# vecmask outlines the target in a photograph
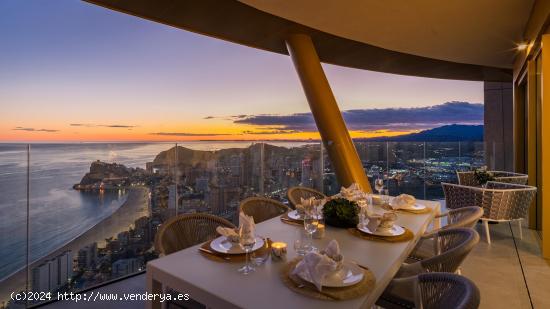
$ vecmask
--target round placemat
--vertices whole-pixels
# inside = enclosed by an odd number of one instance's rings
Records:
[[[405,231],[405,233],[401,235],[397,236],[382,236],[369,234],[361,231],[356,228],[349,228],[348,231],[353,235],[363,239],[368,240],[384,242],[402,242],[409,241],[413,239],[414,239],[414,234],[410,230],[405,227],[403,227]]]
[[[374,288],[376,280],[374,274],[368,269],[362,266],[364,277],[362,281],[354,285],[346,287],[323,287],[321,292],[313,284],[306,281],[293,274],[292,273],[297,263],[303,258],[299,257],[289,262],[282,268],[280,273],[283,283],[294,292],[310,297],[323,300],[335,301],[351,299],[363,296],[368,293]]]
[[[209,241],[200,246],[199,251],[201,255],[208,259],[220,262],[229,262],[242,263],[246,261],[246,253],[238,254],[226,254],[212,250],[210,246],[211,241]],[[272,241],[267,237],[264,242],[265,242],[264,246],[255,251],[248,253],[252,257],[253,255],[264,256],[270,254],[271,244]]]
[[[394,211],[402,213],[417,214],[426,214],[431,212],[432,210],[431,208],[427,207],[426,207],[423,209],[418,210],[408,209],[399,209],[395,210],[390,206],[386,204],[387,205],[382,206],[383,209],[390,211]]]

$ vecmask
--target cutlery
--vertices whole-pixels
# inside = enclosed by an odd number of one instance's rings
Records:
[[[230,258],[225,256],[221,256],[215,252],[201,247],[200,249],[199,247],[199,251],[206,253],[214,257],[221,259],[225,261],[230,261]]]

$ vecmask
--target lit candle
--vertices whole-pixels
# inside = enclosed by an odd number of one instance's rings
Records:
[[[325,225],[320,223],[320,224],[317,225],[317,229],[316,230],[313,234],[313,238],[320,239],[324,238],[325,234]]]
[[[271,244],[271,248],[272,260],[281,260],[286,258],[287,248],[287,244],[283,242],[274,242]]]

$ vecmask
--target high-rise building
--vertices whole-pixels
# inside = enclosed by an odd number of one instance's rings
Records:
[[[31,279],[32,291],[37,292],[48,292],[57,290],[68,282],[72,278],[73,272],[72,256],[71,251],[67,251],[51,259],[44,262],[32,269]]]
[[[83,269],[90,269],[94,267],[97,260],[97,243],[93,243],[88,245],[82,248],[78,251],[77,258],[77,264],[78,268]]]

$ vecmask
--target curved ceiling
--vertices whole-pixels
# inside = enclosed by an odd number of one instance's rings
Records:
[[[330,34],[395,51],[441,60],[503,68],[512,68],[515,52],[514,47],[522,41],[523,31],[530,15],[534,0],[393,0],[387,1],[371,0],[238,0],[241,2],[263,11]]]
[[[505,22],[485,22],[502,25],[489,32],[505,31],[500,35],[501,40],[487,38],[486,30],[475,28],[483,25],[463,27],[444,23],[445,27],[427,22],[445,11],[440,8],[450,2],[471,2],[475,0],[446,0],[437,6],[439,10],[419,16],[414,24],[404,21],[411,20],[412,13],[407,10],[398,12],[395,5],[386,5],[390,0],[384,2],[384,6],[375,4],[383,0],[294,0],[282,1],[236,0],[83,0],[111,9],[175,27],[256,48],[282,54],[289,54],[285,43],[291,33],[302,33],[311,37],[321,62],[355,68],[389,73],[437,78],[486,81],[512,81],[511,62],[515,52],[502,49],[512,49],[514,45],[511,32],[522,32],[515,26],[506,31],[501,29]],[[416,0],[416,3],[434,3],[438,0]],[[500,1],[514,3],[520,0],[491,0],[492,4]],[[464,28],[478,33],[464,36]],[[465,14],[467,6],[459,6]],[[414,0],[399,0],[404,4]],[[358,9],[360,3],[363,9]]]

